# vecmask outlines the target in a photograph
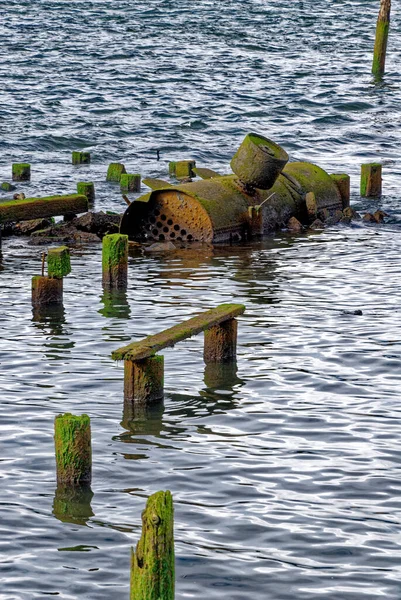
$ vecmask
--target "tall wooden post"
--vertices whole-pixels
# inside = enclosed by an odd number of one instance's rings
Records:
[[[128,236],[119,234],[110,234],[103,237],[102,258],[103,284],[105,288],[112,289],[124,289],[127,285],[128,263]]]
[[[370,163],[361,165],[361,174],[360,195],[363,197],[380,197],[382,193],[382,165],[379,163]]]
[[[54,437],[55,443],[56,460],[57,472],[57,481],[58,485],[70,485],[74,486],[83,485],[89,485],[91,482],[91,469],[92,465],[91,446],[91,436],[90,421],[89,417],[85,414],[78,416],[68,413],[55,417],[54,429],[55,433]]]
[[[160,355],[156,355],[139,361],[124,360],[124,398],[125,402],[131,402],[144,405],[159,401],[163,399],[164,391],[164,356]]]
[[[385,72],[385,65],[388,37],[390,24],[391,0],[381,0],[379,14],[376,29],[376,34],[372,72],[377,77],[382,77]]]
[[[142,534],[135,551],[131,550],[131,573],[130,600],[174,600],[175,578],[174,537],[173,504],[171,491],[160,491],[149,497],[146,508],[142,514]]]
[[[226,362],[234,361],[236,358],[237,336],[238,323],[236,319],[230,319],[219,324],[204,331],[204,359],[205,363]]]

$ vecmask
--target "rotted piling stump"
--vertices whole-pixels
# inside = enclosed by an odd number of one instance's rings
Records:
[[[346,174],[330,174],[332,180],[337,184],[341,197],[343,210],[350,206],[350,176]]]
[[[164,355],[157,355],[138,361],[124,360],[124,402],[133,402],[137,405],[147,405],[161,401],[164,395]]]
[[[130,600],[174,600],[175,586],[174,523],[174,512],[172,495],[170,491],[161,491],[149,497],[146,507],[142,514],[142,534],[135,550],[131,549],[131,567]]]
[[[122,192],[139,192],[141,188],[141,174],[129,174],[125,173],[121,175],[120,182],[120,187]]]
[[[380,0],[380,6],[376,29],[376,33],[372,68],[372,72],[375,77],[381,78],[385,72],[385,66],[388,38],[390,25],[391,5],[391,0]]]
[[[107,174],[106,177],[106,181],[111,182],[120,182],[122,174],[126,174],[126,170],[125,166],[121,163],[111,163],[108,168]]]
[[[92,466],[91,437],[90,418],[85,414],[78,416],[68,413],[59,415],[55,418],[54,427],[55,452],[56,456],[57,480],[57,485],[69,485],[73,486],[84,485],[90,485],[91,481]]]
[[[47,260],[48,264],[48,276],[51,278],[61,279],[71,273],[71,269],[70,254],[69,248],[65,246],[62,246],[57,248],[52,248],[48,250]]]
[[[78,182],[77,185],[77,192],[79,195],[83,195],[87,197],[89,205],[89,206],[93,206],[95,199],[95,187],[93,182]]]
[[[91,156],[89,152],[76,151],[72,151],[72,165],[89,164],[91,161]]]
[[[231,362],[236,360],[237,338],[238,323],[236,319],[229,319],[204,331],[204,362],[206,363]]]
[[[370,163],[361,165],[361,178],[360,195],[363,197],[380,197],[382,193],[382,165],[379,163]]]
[[[8,182],[4,182],[0,185],[0,189],[3,191],[8,192],[14,191],[16,188],[17,187]]]
[[[103,286],[108,289],[122,289],[127,286],[128,270],[128,236],[120,234],[111,234],[103,237],[102,256],[102,274]]]
[[[63,302],[63,279],[52,278],[47,276],[42,276],[37,275],[32,277],[32,307],[37,308],[53,305],[61,305]]]
[[[169,174],[177,179],[182,179],[195,177],[195,173],[193,170],[196,166],[196,160],[183,160],[181,161],[173,161],[169,163]]]
[[[12,166],[12,177],[13,181],[29,181],[31,178],[31,165],[27,163],[14,163]]]

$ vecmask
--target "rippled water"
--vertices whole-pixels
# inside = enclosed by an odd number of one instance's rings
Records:
[[[4,240],[0,265],[0,385],[1,476],[0,597],[5,600],[34,600],[55,596],[68,600],[128,598],[129,548],[140,537],[140,515],[149,494],[161,489],[172,489],[176,509],[177,598],[248,600],[399,598],[401,593],[401,427],[400,390],[401,326],[399,160],[401,111],[399,14],[394,13],[386,79],[376,85],[369,74],[377,1],[202,1],[196,5],[156,0],[145,2],[9,2],[2,6],[0,69],[0,179],[9,179],[11,161],[32,161],[32,183],[19,188],[32,195],[73,190],[77,180],[95,180],[98,208],[122,210],[119,190],[103,182],[108,161],[122,160],[132,170],[163,178],[168,160],[186,157],[225,173],[231,156],[245,132],[256,129],[284,145],[293,159],[310,159],[330,170],[351,173],[354,204],[362,209],[382,207],[390,214],[387,226],[354,225],[296,237],[281,233],[261,243],[172,253],[167,256],[130,255],[128,292],[112,299],[101,291],[100,246],[73,249],[73,273],[65,281],[65,309],[46,315],[32,314],[29,281],[39,268],[41,250],[18,238]],[[238,368],[218,373],[203,366],[201,335],[166,351],[166,395],[164,409],[130,423],[122,411],[122,365],[111,362],[110,352],[129,340],[139,339],[223,301],[245,302],[247,310],[239,325]],[[67,411],[91,414],[94,468],[91,506],[77,523],[65,522],[55,508],[54,415]],[[380,201],[358,201],[358,166],[367,160],[384,161],[384,196]],[[93,159],[91,166],[71,167],[70,150],[90,149]],[[360,308],[364,315],[348,314]]]

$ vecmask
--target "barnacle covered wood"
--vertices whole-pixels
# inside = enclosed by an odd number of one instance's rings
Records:
[[[132,343],[113,352],[111,357],[115,360],[124,360],[137,361],[152,356],[157,352],[164,348],[173,346],[180,341],[198,334],[227,320],[237,317],[245,312],[245,306],[240,304],[223,304],[217,307],[170,328],[158,334],[149,336],[141,341]]]

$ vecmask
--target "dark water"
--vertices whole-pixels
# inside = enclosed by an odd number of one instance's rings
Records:
[[[140,515],[149,494],[161,489],[172,489],[176,508],[177,598],[247,600],[401,598],[401,446],[400,203],[399,199],[401,127],[400,20],[395,6],[386,79],[378,85],[369,74],[378,1],[284,1],[119,2],[9,1],[0,8],[0,179],[9,179],[11,161],[32,162],[32,183],[19,188],[32,195],[74,190],[77,180],[95,180],[98,208],[122,210],[119,190],[103,182],[108,162],[122,160],[132,172],[165,177],[168,159],[195,158],[199,164],[227,172],[230,157],[246,132],[256,129],[284,145],[293,159],[309,159],[330,170],[351,173],[354,204],[362,209],[383,207],[390,215],[386,226],[355,225],[297,237],[283,233],[256,245],[176,252],[167,256],[130,255],[128,293],[110,299],[101,291],[100,246],[74,249],[72,274],[65,281],[65,309],[45,316],[31,313],[30,277],[38,271],[41,251],[18,237],[4,241],[0,269],[0,432],[0,596],[1,600],[64,599],[102,600],[128,597],[129,548],[140,535]],[[139,339],[221,302],[244,301],[248,310],[239,323],[238,369],[217,373],[203,367],[201,335],[166,352],[166,396],[164,409],[130,423],[122,410],[122,366],[111,361],[110,352],[129,340]],[[72,524],[55,511],[54,415],[67,411],[92,416],[94,466],[93,497],[81,505],[82,517]],[[384,196],[380,201],[360,203],[357,196],[359,164],[373,159],[384,162]],[[71,149],[90,149],[93,164],[75,169],[69,164]],[[363,316],[343,313],[362,308]]]

